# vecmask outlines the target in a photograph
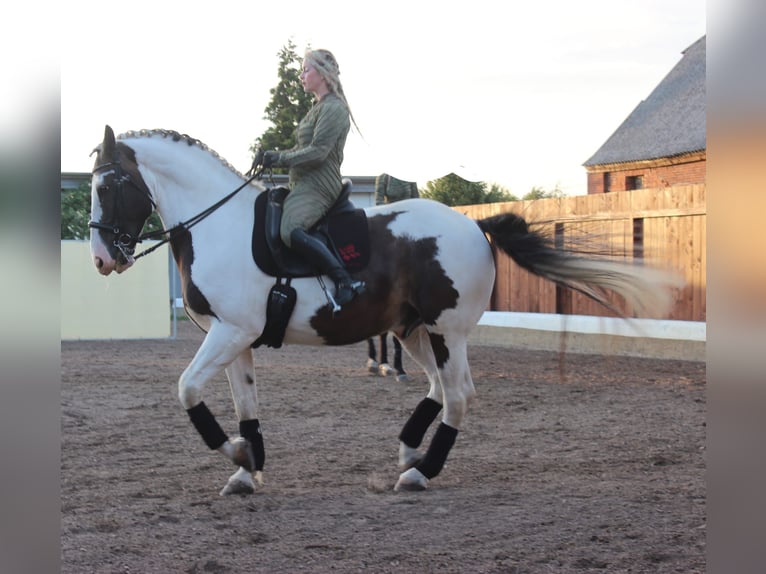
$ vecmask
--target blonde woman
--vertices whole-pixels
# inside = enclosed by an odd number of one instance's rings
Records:
[[[340,71],[335,57],[328,50],[319,49],[306,51],[300,77],[304,90],[315,95],[315,103],[296,128],[296,145],[290,150],[264,152],[263,167],[289,167],[289,193],[284,203],[280,235],[286,245],[302,255],[335,282],[335,301],[339,306],[347,303],[364,290],[364,282],[353,280],[339,260],[322,242],[306,233],[329,209],[340,195],[342,185],[340,168],[347,136],[353,119],[339,77]]]

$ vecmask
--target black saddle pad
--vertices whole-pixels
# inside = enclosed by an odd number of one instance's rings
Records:
[[[366,215],[361,208],[336,214],[332,214],[328,217],[326,229],[332,242],[330,248],[339,254],[349,272],[361,271],[368,265],[370,254],[370,243]],[[265,225],[268,191],[263,191],[255,200],[255,221],[252,238],[252,253],[257,266],[265,273],[273,277],[307,277],[316,275],[316,270],[306,263],[294,265],[289,269],[283,269],[276,262],[267,244],[265,233]],[[328,243],[323,233],[317,233],[312,229],[311,234]]]

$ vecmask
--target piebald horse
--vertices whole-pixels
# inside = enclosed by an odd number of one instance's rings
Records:
[[[467,338],[488,306],[495,278],[493,244],[529,271],[586,294],[607,305],[604,288],[620,294],[635,308],[662,314],[668,307],[674,279],[661,271],[622,262],[606,261],[557,249],[541,233],[531,230],[523,218],[509,213],[475,221],[434,200],[414,199],[365,209],[370,252],[368,264],[351,275],[366,282],[366,290],[338,311],[331,307],[321,276],[292,278],[297,299],[282,339],[287,344],[316,345],[349,345],[388,331],[396,336],[412,359],[424,370],[430,384],[427,395],[418,402],[399,434],[398,462],[401,472],[394,490],[423,490],[442,469],[475,394],[467,357]],[[100,274],[123,273],[136,262],[135,245],[152,234],[140,234],[152,211],[158,212],[180,273],[186,313],[207,335],[177,383],[180,401],[207,447],[221,453],[237,467],[220,494],[250,494],[261,484],[265,455],[254,369],[252,345],[265,329],[268,297],[275,278],[261,270],[253,258],[254,201],[268,187],[256,178],[247,178],[198,140],[168,130],[129,132],[116,137],[108,125],[102,142],[93,150],[97,155],[92,173],[91,245],[92,261]],[[204,403],[205,386],[224,369],[228,379],[239,424],[239,436],[230,438]],[[420,448],[428,429],[440,414],[441,418],[427,448]]]

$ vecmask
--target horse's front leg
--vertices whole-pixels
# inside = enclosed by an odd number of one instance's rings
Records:
[[[252,352],[249,348],[239,354],[235,360],[226,369],[226,374],[229,381],[237,417],[239,421],[239,427],[241,438],[247,442],[253,456],[252,467],[242,466],[230,477],[226,485],[220,493],[221,495],[242,494],[251,494],[255,491],[256,485],[263,485],[262,473],[265,459],[265,453],[263,441],[258,415],[258,401],[253,364]]]
[[[179,378],[179,399],[186,410],[194,427],[198,431],[206,445],[212,450],[217,450],[237,465],[244,468],[249,472],[254,472],[257,463],[250,442],[242,437],[230,440],[204,402],[203,393],[205,385],[224,370],[237,358],[240,369],[243,362],[244,349],[249,353],[250,336],[238,329],[218,322],[214,320],[208,333],[192,361]],[[251,405],[258,405],[254,400]]]
[[[443,349],[433,349],[433,354],[429,357],[427,353],[420,355],[422,365],[427,372],[431,385],[428,395],[417,407],[400,434],[400,467],[404,469],[395,486],[395,490],[425,490],[429,481],[440,473],[455,442],[460,426],[475,395],[475,390],[468,366],[466,340],[454,337],[451,345],[446,347],[446,337],[443,346],[450,351],[446,354]],[[441,421],[433,436],[426,452],[421,456],[418,448],[428,428],[438,415],[442,405],[437,401],[440,386],[444,409]],[[438,364],[435,360],[435,356],[446,356],[450,358],[445,364]]]

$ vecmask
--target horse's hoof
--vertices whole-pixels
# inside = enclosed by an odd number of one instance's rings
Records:
[[[377,374],[378,366],[378,362],[371,358],[368,358],[366,365],[366,367],[371,374]]]
[[[399,373],[396,378],[397,382],[408,382],[410,381],[410,377],[405,373]]]
[[[232,456],[232,460],[235,465],[242,467],[252,473],[255,469],[255,460],[251,445],[249,441],[242,437],[238,437],[230,441],[234,448],[234,452]]]
[[[253,494],[255,490],[253,485],[239,480],[229,480],[224,488],[219,492],[220,496],[239,495],[248,495]]]
[[[400,475],[399,479],[394,487],[394,491],[422,491],[426,489],[428,480],[421,472],[414,468],[411,468]]]
[[[381,376],[389,376],[395,374],[396,372],[390,365],[386,363],[383,363],[379,365],[378,370],[378,374]]]

